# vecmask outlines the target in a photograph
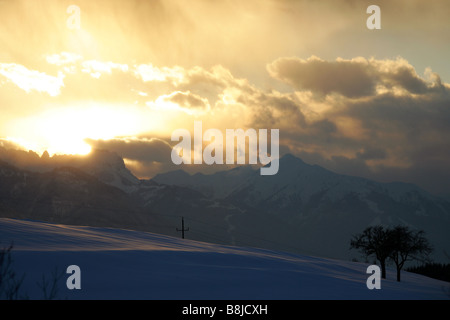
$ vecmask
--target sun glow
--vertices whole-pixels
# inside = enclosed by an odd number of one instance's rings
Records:
[[[120,136],[126,135],[128,136],[137,134],[140,127],[140,123],[139,114],[129,108],[106,106],[87,106],[82,108],[68,107],[49,110],[39,115],[32,117],[18,120],[11,124],[12,139],[24,147],[31,146],[35,147],[31,150],[41,153],[47,150],[50,155],[57,154],[78,154],[83,155],[88,154],[91,150],[91,146],[84,141],[88,138],[93,139],[109,139]]]

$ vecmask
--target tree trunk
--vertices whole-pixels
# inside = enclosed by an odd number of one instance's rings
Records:
[[[404,262],[407,260],[401,260],[403,261],[396,262],[397,272],[397,281],[400,282],[401,274],[400,276],[401,272],[402,267],[403,269]]]
[[[381,275],[382,279],[386,279],[386,271],[385,262],[384,260],[380,260],[381,270]]]

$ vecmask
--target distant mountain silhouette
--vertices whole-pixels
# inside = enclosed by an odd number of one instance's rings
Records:
[[[241,167],[209,175],[189,175],[180,171],[157,175],[153,180],[159,183],[183,186],[202,192],[207,196],[226,202],[245,211],[245,214],[235,215],[227,221],[233,222],[236,231],[250,234],[256,238],[274,239],[305,252],[339,258],[348,257],[348,242],[352,234],[358,233],[369,225],[380,224],[389,225],[406,224],[414,228],[425,230],[429,239],[436,245],[435,256],[446,260],[445,252],[450,253],[450,202],[431,194],[412,184],[398,182],[390,183],[381,183],[363,178],[337,174],[333,172],[316,165],[310,165],[290,153],[280,159],[279,172],[272,176],[261,176],[258,170],[253,170],[249,167]],[[177,182],[177,177],[183,177]]]
[[[5,217],[10,217],[26,219],[32,219],[59,223],[98,226],[111,226],[127,228],[137,228],[149,222],[148,218],[141,213],[136,205],[126,193],[119,189],[106,184],[94,177],[78,169],[71,167],[61,167],[45,173],[33,172],[19,169],[2,161],[0,161],[0,216]]]
[[[191,175],[181,170],[160,174],[150,180],[138,180],[126,167],[122,159],[115,153],[97,150],[87,157],[74,156],[42,157],[38,172],[15,167],[5,162],[0,162],[0,216],[33,219],[60,223],[118,227],[144,230],[177,236],[176,228],[180,226],[182,216],[189,230],[185,236],[191,239],[218,243],[259,247],[349,260],[357,254],[349,251],[349,241],[352,235],[360,232],[369,225],[382,224],[386,225],[405,224],[412,228],[424,229],[427,237],[435,247],[434,258],[445,263],[450,250],[450,202],[430,194],[412,184],[400,183],[381,183],[357,177],[337,174],[316,165],[309,165],[293,155],[286,155],[280,159],[279,172],[272,176],[263,176],[249,166],[242,166],[208,175],[198,173]],[[32,153],[26,156],[36,159]]]

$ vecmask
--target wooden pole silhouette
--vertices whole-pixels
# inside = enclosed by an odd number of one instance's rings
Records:
[[[189,231],[189,228],[185,229],[184,226],[184,217],[182,217],[182,228],[180,229],[176,228],[177,232],[181,231],[182,233],[182,239],[184,239],[184,233],[185,231]]]

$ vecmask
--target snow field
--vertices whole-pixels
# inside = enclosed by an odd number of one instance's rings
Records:
[[[450,284],[408,272],[403,272],[401,283],[395,282],[395,270],[387,268],[387,280],[382,280],[380,290],[369,290],[366,285],[368,264],[291,254],[260,249],[216,245],[150,233],[119,229],[56,225],[42,222],[7,219],[0,219],[0,244],[5,248],[12,240],[14,244],[12,252],[14,270],[18,276],[25,275],[21,292],[31,299],[42,299],[43,295],[38,283],[51,283],[53,273],[60,274],[56,299],[136,299],[169,300],[271,300],[326,299],[450,299]],[[66,286],[66,280],[70,275],[65,273],[68,265],[78,265],[81,270],[81,290],[69,290]]]

